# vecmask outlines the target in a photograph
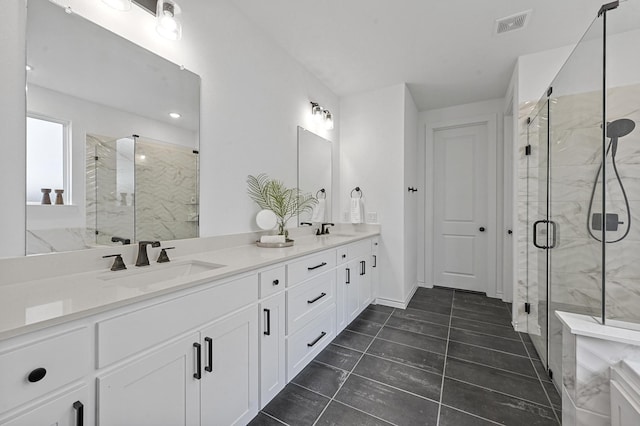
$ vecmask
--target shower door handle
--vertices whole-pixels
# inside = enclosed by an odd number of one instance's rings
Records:
[[[552,234],[551,232],[552,237],[551,244],[546,248],[552,249],[556,247],[557,239],[557,230],[556,223],[550,220],[546,222],[551,225],[552,230]]]
[[[546,249],[547,248],[546,246],[542,246],[537,243],[537,233],[538,235],[537,229],[538,225],[542,223],[546,223],[546,220],[539,220],[534,222],[533,227],[533,245],[538,248],[542,249]]]

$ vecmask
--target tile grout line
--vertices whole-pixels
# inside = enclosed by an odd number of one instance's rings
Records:
[[[395,310],[395,307],[388,315],[385,321],[382,326],[378,331],[371,341],[367,346],[358,360],[353,367],[348,373],[344,381],[340,384],[338,388],[327,404],[323,409],[312,425],[315,426],[326,410],[331,403],[337,395],[349,378],[366,353],[366,352],[371,346],[381,331],[384,327]],[[382,419],[378,418],[380,420],[387,421]],[[337,401],[335,401],[341,403],[343,402]],[[372,414],[366,413],[370,415]],[[371,322],[373,321],[368,321]],[[375,323],[378,324],[380,323]],[[362,410],[357,410],[360,411]]]
[[[436,420],[436,426],[440,426],[440,419],[442,404],[444,389],[445,377],[447,361],[447,357],[449,344],[449,339],[451,331],[451,326],[453,310],[453,306],[455,299],[455,289],[452,295],[451,306],[450,310],[448,331],[444,357],[444,363],[442,373],[440,395]]]
[[[535,372],[538,379],[539,383],[543,390],[546,396],[552,411],[556,420],[560,425],[562,424],[561,420],[558,416],[550,397],[537,369],[536,369],[534,361],[531,357],[524,341],[521,334],[520,336],[521,341],[525,349],[525,350],[529,355],[529,360]],[[552,382],[552,386],[556,386],[553,384]]]
[[[277,418],[272,415],[261,410],[258,412],[261,413],[274,420],[281,424],[288,426],[289,426],[289,424]]]
[[[442,404],[442,406],[464,413],[468,415],[484,421],[487,422],[494,424],[500,425],[502,424],[489,419],[487,419],[476,414],[471,413],[456,407],[446,404]]]

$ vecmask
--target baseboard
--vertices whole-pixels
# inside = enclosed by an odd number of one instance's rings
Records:
[[[374,302],[376,304],[405,310],[409,302],[419,287],[417,282],[413,287],[405,301],[400,301],[393,299],[380,298],[380,297],[376,298]]]

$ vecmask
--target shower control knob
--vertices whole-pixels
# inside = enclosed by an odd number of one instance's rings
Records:
[[[480,227],[479,230],[481,232],[485,232],[485,227]]]

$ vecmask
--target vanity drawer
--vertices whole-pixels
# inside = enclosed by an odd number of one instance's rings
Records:
[[[173,337],[211,321],[244,306],[257,301],[258,297],[258,274],[254,274],[229,281],[201,291],[102,321],[97,324],[98,354],[98,369],[163,342]]]
[[[286,295],[287,307],[287,333],[291,334],[302,328],[321,312],[327,306],[333,304],[335,299],[336,277],[336,271],[332,270],[309,280],[300,285],[288,290]]]
[[[317,254],[305,257],[297,261],[289,263],[287,266],[287,287],[291,287],[313,277],[332,269],[336,266],[336,250],[328,250]]]
[[[332,304],[315,319],[301,330],[287,338],[287,382],[291,381],[318,353],[332,341],[335,336],[335,321],[336,317],[335,310],[335,304]]]
[[[90,340],[87,328],[81,328],[61,334],[23,346],[0,352],[0,413],[16,407],[26,402],[44,395],[67,384],[84,377],[89,372],[90,348]]]
[[[284,289],[286,281],[286,274],[284,265],[279,267],[260,272],[260,298],[266,298]]]

